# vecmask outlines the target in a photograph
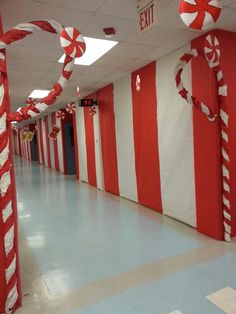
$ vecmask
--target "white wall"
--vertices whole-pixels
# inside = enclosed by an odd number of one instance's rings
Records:
[[[158,108],[157,112],[159,151],[162,201],[164,214],[173,217],[193,226],[196,226],[195,184],[194,177],[194,162],[193,139],[192,107],[187,104],[178,94],[175,84],[174,73],[174,69],[180,56],[191,48],[185,47],[160,60],[156,65],[156,74],[157,104]],[[184,81],[187,89],[191,92],[191,69],[189,65],[185,70]]]

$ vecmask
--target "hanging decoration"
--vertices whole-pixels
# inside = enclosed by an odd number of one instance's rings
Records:
[[[74,58],[78,58],[82,56],[85,52],[86,46],[83,36],[77,29],[70,27],[66,27],[68,28],[63,29],[60,34],[60,41],[66,55],[68,55]]]
[[[62,120],[65,119],[65,112],[64,112],[61,110],[59,110],[56,115],[56,117]]]
[[[4,242],[5,258],[1,261],[5,268],[5,277],[7,294],[5,304],[5,313],[11,314],[15,309],[18,298],[17,263],[15,232],[15,214],[12,205],[14,197],[12,187],[11,171],[12,163],[12,159],[10,155],[10,139],[11,121],[15,121],[19,122],[25,120],[36,117],[54,103],[63,90],[72,73],[72,69],[74,64],[74,57],[83,55],[85,48],[85,44],[82,35],[74,37],[70,45],[74,45],[73,51],[69,52],[67,48],[65,52],[66,54],[61,75],[57,83],[55,83],[52,89],[47,96],[43,98],[36,104],[31,101],[27,106],[18,109],[17,112],[8,113],[8,86],[6,80],[6,70],[5,53],[3,49],[14,42],[22,39],[38,30],[45,31],[56,34],[64,34],[64,26],[53,20],[42,20],[19,24],[12,29],[3,34],[0,38],[0,144],[0,209],[0,213],[3,224],[2,233],[4,237]],[[73,29],[73,34],[80,32]],[[80,55],[78,52],[80,49]]]
[[[67,104],[67,106],[65,108],[68,113],[73,114],[75,112],[76,106],[74,102]]]
[[[181,19],[185,23],[187,27],[194,29],[201,30],[205,30],[211,28],[217,21],[220,15],[222,6],[221,4],[221,0],[180,0],[179,5],[179,11]]]
[[[136,90],[138,93],[141,89],[141,79],[139,75],[137,75],[136,78]]]
[[[227,104],[226,105],[227,87],[224,79],[223,72],[220,66],[220,48],[218,39],[213,35],[208,35],[205,40],[205,44],[204,49],[192,49],[190,52],[183,55],[177,65],[175,71],[175,76],[176,84],[179,94],[192,106],[207,116],[210,122],[215,121],[217,115],[206,105],[195,97],[192,96],[184,87],[181,76],[184,68],[193,58],[200,56],[204,56],[210,68],[212,68],[216,79],[218,91],[218,97],[220,108],[221,134],[222,169],[222,182],[223,186],[222,201],[222,205],[224,221],[223,220],[224,232],[224,238],[226,242],[231,242],[231,219],[230,196],[230,181],[229,162],[230,162],[228,150],[228,122],[229,118]]]
[[[48,137],[52,139],[52,140],[56,140],[57,137],[59,132],[60,132],[60,127],[56,126],[58,125],[53,125],[52,129],[51,130],[48,135]]]
[[[29,106],[35,106],[36,104],[36,100],[30,97],[24,102]]]
[[[95,106],[94,106],[90,108],[89,109],[89,113],[92,117],[93,116],[95,115],[97,111]]]

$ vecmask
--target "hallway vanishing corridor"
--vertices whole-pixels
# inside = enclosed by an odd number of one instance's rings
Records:
[[[235,241],[230,244],[213,240],[197,233],[194,229],[132,202],[98,190],[86,184],[76,182],[74,177],[61,175],[54,171],[17,157],[16,162],[16,172],[19,218],[19,230],[23,302],[24,307],[16,313],[23,314],[137,314],[168,314],[172,312],[186,314],[205,314],[236,313],[228,309],[235,309],[236,279],[236,252]],[[228,298],[232,293],[232,299],[226,304],[216,305],[226,291]],[[222,290],[217,295],[213,293]]]

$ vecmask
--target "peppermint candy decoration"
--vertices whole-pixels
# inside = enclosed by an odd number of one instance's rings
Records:
[[[138,93],[141,89],[141,79],[139,75],[137,75],[136,78],[136,90]]]
[[[221,4],[221,0],[180,0],[179,5],[179,11],[181,19],[185,23],[187,27],[200,30],[204,30],[209,28],[213,26],[219,18],[221,11],[222,6]]]
[[[210,67],[213,68],[218,65],[219,65],[220,55],[220,47],[219,42],[216,36],[215,36],[211,34],[206,37],[205,42],[204,53]]]
[[[96,112],[96,107],[91,107],[90,109],[89,107],[89,112],[91,116],[94,116],[95,115],[97,111]]]
[[[60,41],[64,51],[66,55],[71,56],[69,57],[77,58],[81,57],[84,53],[86,49],[86,45],[84,39],[82,35],[77,29],[71,27],[67,27],[61,31],[60,36]]]
[[[36,104],[36,103],[35,99],[34,99],[30,97],[24,102],[29,106],[35,106]]]
[[[56,117],[62,120],[65,119],[65,113],[63,111],[59,110],[56,115]]]
[[[75,112],[76,106],[74,102],[67,104],[66,108],[65,108],[68,113],[73,114]]]

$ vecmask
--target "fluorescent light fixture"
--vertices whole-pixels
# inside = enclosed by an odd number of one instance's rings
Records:
[[[87,65],[87,66],[92,64],[104,55],[115,46],[119,43],[116,41],[101,39],[94,38],[88,37],[84,37],[84,38],[86,45],[86,50],[83,56],[79,58],[76,58],[74,63],[76,64],[83,65]],[[65,54],[58,60],[59,64],[64,62]]]
[[[35,90],[37,89],[33,90],[29,96],[28,97],[28,98],[32,97],[30,98],[34,98],[36,99],[46,97],[50,91],[51,90]]]

